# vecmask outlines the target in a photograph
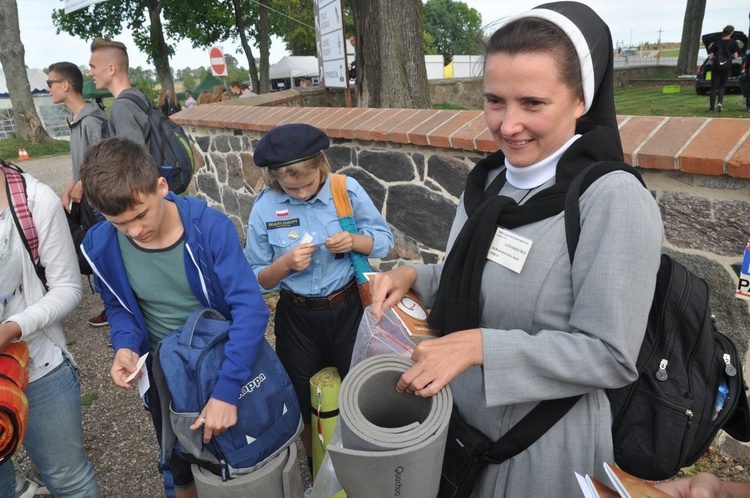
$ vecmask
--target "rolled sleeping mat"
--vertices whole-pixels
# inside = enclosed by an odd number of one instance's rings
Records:
[[[237,498],[247,496],[254,496],[268,498],[304,498],[304,487],[297,455],[296,443],[292,443],[284,450],[258,469],[225,482],[220,477],[205,469],[196,465],[191,466],[198,495],[213,498]]]
[[[312,472],[313,480],[315,479],[322,463],[328,444],[331,440],[338,418],[339,411],[338,398],[341,381],[340,375],[335,367],[328,367],[319,371],[310,379],[311,405],[311,414],[313,467]]]
[[[415,363],[409,359],[394,355],[377,355],[362,361],[351,369],[342,383],[339,395],[341,446],[334,443],[329,444],[328,451],[338,480],[348,496],[360,498],[374,498],[400,496],[412,498],[434,498],[438,493],[443,457],[453,402],[450,387],[446,386],[430,399],[406,393],[398,393],[395,388],[398,378]]]

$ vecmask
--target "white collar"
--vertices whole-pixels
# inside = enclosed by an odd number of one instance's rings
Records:
[[[555,176],[557,164],[560,158],[564,153],[581,135],[576,134],[554,153],[538,162],[529,166],[523,167],[517,167],[511,164],[506,157],[505,164],[507,171],[506,178],[508,183],[519,189],[533,189],[547,182]]]

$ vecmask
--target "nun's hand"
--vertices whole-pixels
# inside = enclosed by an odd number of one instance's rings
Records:
[[[391,308],[403,297],[417,280],[417,274],[416,270],[408,266],[402,266],[389,271],[380,273],[374,273],[369,279],[372,298],[372,307],[371,312],[378,323],[382,317],[383,311]]]
[[[432,397],[442,388],[470,367],[483,364],[482,341],[481,330],[477,328],[452,333],[439,338],[426,340],[419,343],[410,357],[417,363],[402,375],[396,386],[398,392],[411,392],[422,397]]]

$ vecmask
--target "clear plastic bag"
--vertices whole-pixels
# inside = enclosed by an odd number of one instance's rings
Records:
[[[407,358],[411,356],[416,345],[402,322],[392,309],[383,312],[381,320],[377,323],[371,312],[371,306],[368,306],[363,313],[352,354],[351,367],[369,357],[381,354],[396,354]]]

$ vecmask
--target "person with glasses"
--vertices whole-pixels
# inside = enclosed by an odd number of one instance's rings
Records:
[[[79,68],[71,62],[57,62],[49,66],[49,78],[46,83],[54,104],[64,104],[72,114],[72,119],[68,121],[70,129],[70,142],[72,166],[72,178],[66,187],[61,199],[63,207],[70,213],[73,204],[82,202],[82,189],[79,177],[79,167],[83,159],[84,153],[88,146],[101,140],[103,127],[107,120],[106,114],[95,102],[87,102],[82,96],[83,76]]]

